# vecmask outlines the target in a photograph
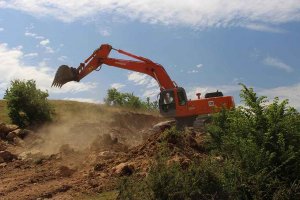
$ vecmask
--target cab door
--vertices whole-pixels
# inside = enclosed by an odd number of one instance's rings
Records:
[[[165,90],[160,93],[159,103],[159,107],[161,115],[168,117],[175,117],[176,115],[176,108],[175,93],[173,89],[169,89],[171,90]]]

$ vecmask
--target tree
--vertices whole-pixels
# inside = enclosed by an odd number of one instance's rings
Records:
[[[137,109],[155,110],[158,108],[158,104],[157,101],[151,102],[149,97],[147,98],[147,102],[142,101],[139,97],[136,96],[132,93],[122,93],[118,91],[114,88],[112,88],[107,91],[107,95],[105,99],[104,100],[107,105],[119,106],[123,107],[127,107]]]
[[[38,125],[44,122],[51,120],[51,116],[53,112],[53,110],[48,101],[47,98],[49,96],[47,92],[44,92],[36,88],[36,84],[34,80],[23,81],[19,80],[12,80],[10,87],[6,91],[4,97],[7,101],[8,111],[9,116],[12,122],[20,126],[20,127],[24,127],[32,125]]]

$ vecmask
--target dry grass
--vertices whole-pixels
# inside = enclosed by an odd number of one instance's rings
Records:
[[[0,100],[0,122],[9,123],[10,123],[10,120],[8,116],[8,112],[6,102],[5,100]]]
[[[133,111],[125,108],[113,107],[104,105],[89,103],[78,102],[74,101],[58,100],[50,100],[50,102],[53,107],[55,111],[54,120],[56,122],[63,120],[66,120],[72,118],[80,119],[84,121],[94,122],[100,120],[109,120],[114,113]],[[8,112],[6,102],[5,100],[0,100],[0,122],[10,123],[10,120],[8,116]],[[150,112],[138,110],[133,112],[146,113]],[[159,116],[159,113],[157,112],[151,112],[151,114]]]

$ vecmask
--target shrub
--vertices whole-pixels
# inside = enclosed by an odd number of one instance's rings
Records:
[[[192,165],[186,169],[182,169],[179,164],[165,164],[167,163],[165,159],[160,159],[152,167],[147,177],[143,180],[134,180],[134,178],[126,179],[126,181],[121,182],[119,199],[128,199],[135,200],[133,199],[158,200],[169,200],[188,199],[193,200],[204,199],[202,200],[211,199],[228,199],[227,191],[224,189],[222,180],[216,172],[218,168],[213,164],[217,164],[205,159],[201,163]]]
[[[173,126],[169,129],[166,129],[162,134],[162,140],[168,143],[172,143],[174,144],[181,143],[185,133],[183,132],[185,131],[181,131],[175,128],[177,127]]]
[[[36,84],[34,80],[23,81],[19,80],[15,80],[11,82],[10,88],[7,89],[3,98],[6,99],[10,118],[12,122],[22,127],[33,125],[37,125],[47,121],[51,120],[52,109],[47,99],[48,93],[36,88]]]
[[[167,142],[179,142],[183,140],[186,133],[179,131],[174,128],[169,129],[162,134],[162,144],[156,162],[151,168],[147,177],[143,180],[136,181],[132,178],[121,187],[120,194],[121,199],[127,199],[122,195],[127,194],[128,199],[191,199],[272,199],[276,200],[283,199],[300,199],[300,151],[299,147],[300,141],[300,115],[298,111],[288,105],[287,99],[281,102],[276,97],[272,103],[267,104],[267,97],[258,97],[252,88],[248,88],[242,84],[241,97],[245,103],[245,107],[240,107],[230,110],[223,110],[213,116],[212,122],[207,129],[211,137],[209,154],[200,160],[193,160],[191,165],[184,169],[175,164],[166,164],[169,158],[168,145],[163,144]],[[147,193],[147,198],[144,198],[143,193]]]
[[[288,100],[280,102],[276,97],[273,102],[268,105],[265,96],[258,97],[252,88],[248,88],[242,84],[241,97],[245,103],[245,107],[239,107],[232,111],[224,110],[217,114],[213,119],[213,123],[208,129],[212,139],[212,146],[215,152],[222,155],[232,167],[228,169],[224,168],[224,173],[227,173],[227,182],[234,182],[235,187],[230,188],[241,198],[245,199],[272,199],[284,192],[288,192],[292,188],[298,192],[298,197],[300,194],[299,180],[300,174],[300,152],[299,148],[300,138],[300,114],[293,108],[288,106]],[[236,174],[233,176],[228,176],[231,174]]]

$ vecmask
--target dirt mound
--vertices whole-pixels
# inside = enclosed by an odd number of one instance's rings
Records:
[[[60,123],[45,127],[36,133],[31,132],[24,137],[17,137],[23,141],[22,145],[15,143],[11,143],[6,140],[0,141],[0,152],[6,151],[17,156],[8,161],[8,160],[1,164],[0,171],[0,199],[43,199],[47,198],[58,199],[82,199],[84,195],[94,195],[102,192],[115,190],[120,177],[135,174],[145,176],[158,155],[164,148],[167,148],[171,156],[170,162],[178,162],[183,166],[189,164],[189,159],[202,156],[201,142],[198,138],[202,136],[191,131],[187,134],[183,135],[176,139],[165,135],[164,130],[170,128],[172,123],[163,123],[153,127],[154,124],[163,120],[159,117],[131,112],[124,113],[121,112],[113,114],[114,118],[112,120],[86,121],[82,120],[71,123]]]

